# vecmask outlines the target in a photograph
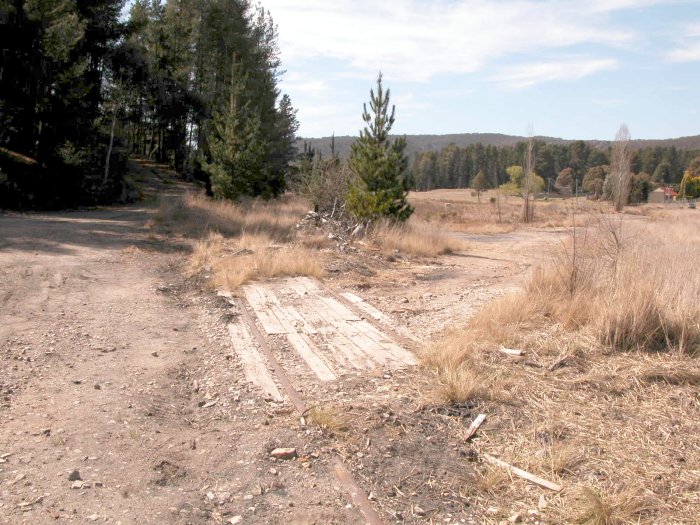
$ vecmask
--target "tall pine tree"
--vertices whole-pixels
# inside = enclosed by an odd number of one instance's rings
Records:
[[[349,160],[349,167],[355,176],[351,184],[346,201],[346,205],[349,211],[358,218],[373,221],[383,217],[393,221],[406,221],[414,211],[406,200],[407,192],[405,173],[407,168],[408,160],[404,152],[407,140],[403,137],[390,141],[389,134],[395,121],[395,105],[389,114],[390,90],[384,92],[382,84],[382,74],[380,73],[377,80],[376,94],[372,89],[370,95],[370,113],[364,104],[363,119],[367,126],[360,133],[359,139],[352,145]]]

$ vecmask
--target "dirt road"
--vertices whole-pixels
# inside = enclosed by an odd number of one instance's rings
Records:
[[[298,419],[286,404],[265,401],[245,379],[225,331],[228,304],[214,296],[192,292],[184,286],[178,267],[188,247],[154,237],[145,227],[150,211],[141,205],[93,211],[0,216],[0,440],[0,523],[220,523],[245,517],[244,523],[362,523],[360,513],[350,506],[330,471],[331,451],[313,447],[297,429]],[[277,446],[296,447],[309,461],[272,461],[268,452]]]
[[[416,361],[397,346],[397,329],[429,339],[451,324],[464,319],[480,305],[515,285],[533,259],[513,249],[514,259],[493,259],[487,239],[465,254],[432,260],[398,262],[391,266],[374,257],[356,261],[331,258],[326,270],[332,291],[293,281],[246,289],[234,302],[183,278],[181,268],[192,246],[189,241],[159,234],[146,226],[153,209],[143,204],[95,210],[29,215],[0,214],[0,501],[0,523],[182,523],[353,524],[367,521],[333,472],[339,460],[346,464],[385,522],[423,523],[429,518],[456,523],[477,523],[479,511],[462,488],[470,482],[469,451],[455,431],[474,417],[470,406],[453,408],[448,414],[425,402],[426,379],[405,365]],[[255,352],[238,314],[247,307],[308,406],[320,405],[340,412],[351,423],[349,431],[336,437],[302,420]],[[149,190],[176,195],[184,189],[160,171],[150,170],[162,184]],[[278,447],[295,447],[297,459],[273,460],[269,452]],[[374,316],[381,320],[385,313],[396,323],[383,332],[363,321]],[[347,271],[346,265],[362,266],[363,272]],[[520,251],[532,252],[527,242]]]

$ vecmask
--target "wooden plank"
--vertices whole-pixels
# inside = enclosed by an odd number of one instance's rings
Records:
[[[487,454],[483,454],[482,456],[486,461],[490,463],[508,470],[508,471],[517,476],[543,487],[556,492],[560,492],[564,489],[562,486],[544,479],[528,472],[513,466],[501,460]]]
[[[256,385],[269,395],[276,401],[282,401],[283,397],[273,379],[269,371],[264,358],[255,347],[253,337],[244,325],[237,323],[229,323],[228,328],[233,348],[242,363],[244,375],[248,381]]]
[[[306,409],[304,402],[298,392],[294,387],[274,355],[263,335],[258,329],[252,316],[243,304],[240,309],[241,315],[251,333],[258,343],[263,354],[265,355],[287,396],[294,406],[300,413],[304,413]]]
[[[479,414],[474,420],[471,424],[467,430],[467,434],[465,437],[465,441],[471,440],[485,420],[487,416],[484,414]]]
[[[374,358],[379,356],[383,364],[389,362],[393,362],[400,365],[412,365],[418,363],[411,353],[400,346],[388,335],[372,324],[365,320],[355,321],[348,323],[349,327],[358,336],[357,343],[360,348]],[[344,317],[348,317],[348,308],[337,300],[331,297],[322,298],[327,305],[332,306],[335,311],[343,312]],[[372,343],[365,343],[368,339]]]
[[[350,496],[353,502],[360,510],[364,516],[367,525],[382,525],[383,523],[379,515],[373,508],[368,497],[364,493],[345,466],[337,459],[334,468],[336,476]]]
[[[284,327],[280,324],[278,320],[269,310],[269,308],[264,299],[260,294],[259,290],[259,286],[253,285],[248,285],[243,287],[244,292],[247,300],[251,306],[266,333],[272,335],[286,334],[287,332]]]
[[[279,300],[269,288],[265,286],[257,286],[256,290],[260,299],[264,302],[270,312],[285,331],[288,341],[302,359],[317,376],[322,381],[328,381],[335,380],[336,376],[332,369],[332,364],[322,354],[310,339],[304,333],[299,334],[300,329],[303,333],[303,323],[298,328],[296,319],[290,315],[283,309]]]
[[[522,356],[526,353],[524,351],[517,349],[512,349],[503,347],[499,349],[499,352],[511,356]]]
[[[320,296],[318,306],[318,313],[322,316],[349,340],[350,344],[356,346],[361,352],[380,365],[384,365],[392,361],[391,356],[382,346],[360,330],[360,323],[356,321],[348,322],[349,316],[346,309],[336,301],[330,298]]]
[[[400,335],[409,339],[413,342],[419,344],[424,344],[421,340],[413,335],[412,333],[396,323],[393,319],[360,297],[350,292],[344,292],[339,295],[347,300],[360,310],[379,322],[385,325],[389,328],[399,333]]]
[[[304,317],[311,320],[316,326],[318,331],[325,336],[330,348],[340,352],[353,367],[359,369],[372,369],[377,365],[371,358],[357,346],[354,340],[357,336],[344,321],[338,320],[328,309],[319,297],[315,296],[305,300],[303,304],[298,307]]]
[[[305,335],[294,332],[295,333],[288,333],[286,337],[289,342],[301,358],[306,362],[309,367],[318,377],[322,381],[331,381],[337,378],[334,372],[331,368],[319,354],[317,350],[313,344]]]

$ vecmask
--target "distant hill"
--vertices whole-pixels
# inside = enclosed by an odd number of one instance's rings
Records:
[[[496,146],[508,146],[526,140],[526,137],[492,133],[467,133],[463,134],[433,135],[407,135],[407,155],[412,156],[415,152],[430,151],[438,151],[451,144],[462,147],[479,143]],[[669,139],[647,140],[631,140],[631,146],[635,149],[660,146],[665,147],[670,147],[674,146],[679,149],[688,150],[700,149],[700,135]],[[325,157],[330,155],[331,136],[330,137],[297,139],[297,146],[301,152],[304,141]],[[349,155],[351,145],[357,137],[345,136],[337,136],[335,140],[335,150],[343,159]],[[552,137],[538,136],[534,139],[550,144],[568,144],[576,141]],[[605,149],[610,146],[611,141],[585,140],[591,145],[598,148]]]

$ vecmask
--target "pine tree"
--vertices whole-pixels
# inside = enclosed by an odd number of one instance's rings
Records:
[[[407,201],[407,187],[405,175],[408,160],[404,153],[406,142],[405,136],[390,142],[389,133],[395,121],[395,105],[389,114],[390,90],[384,91],[382,85],[382,73],[377,78],[377,91],[371,90],[370,113],[364,104],[363,119],[367,125],[360,133],[359,139],[352,145],[349,160],[349,167],[355,176],[351,184],[346,201],[347,209],[358,218],[373,221],[383,217],[394,221],[406,221],[414,211]]]
[[[247,89],[248,78],[234,54],[232,64],[230,99],[228,107],[218,111],[215,116],[212,130],[208,140],[210,159],[202,162],[203,169],[210,176],[212,191],[215,197],[235,200],[244,195],[257,195],[272,196],[272,191],[266,188],[267,183],[265,160],[267,145],[262,135],[260,118],[249,102],[240,103]]]

